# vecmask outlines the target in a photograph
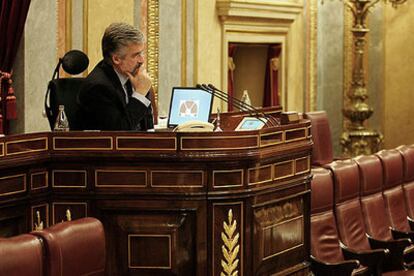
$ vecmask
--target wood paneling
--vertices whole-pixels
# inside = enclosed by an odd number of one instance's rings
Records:
[[[90,216],[98,217],[104,224],[107,246],[106,275],[220,275],[228,265],[233,265],[240,276],[281,274],[304,275],[308,271],[309,241],[309,204],[310,158],[312,143],[306,132],[310,122],[303,120],[296,124],[251,131],[249,135],[227,131],[219,133],[183,133],[79,132],[57,133],[53,132],[12,136],[0,139],[0,143],[7,143],[7,151],[11,154],[0,157],[0,235],[9,236],[29,231],[43,222],[44,227],[66,220]],[[235,256],[234,261],[226,257],[225,250]],[[31,187],[27,187],[27,177]]]
[[[22,155],[20,154],[39,152],[48,150],[48,141],[47,137],[42,137],[38,138],[20,139],[12,141],[7,141],[6,144],[6,155]]]
[[[4,176],[0,177],[0,197],[26,192],[27,188],[26,179],[26,174],[15,174],[17,175],[12,175]]]
[[[37,172],[32,172],[30,175],[31,179],[30,180],[31,190],[37,190],[45,188],[49,187],[48,186],[48,171],[39,171]]]
[[[139,170],[121,169],[118,170],[114,169],[96,169],[95,172],[95,187],[100,188],[113,188],[115,189],[120,188],[147,187],[147,171],[143,170]]]
[[[86,188],[87,182],[87,171],[85,170],[53,170],[52,173],[52,187],[57,188]]]

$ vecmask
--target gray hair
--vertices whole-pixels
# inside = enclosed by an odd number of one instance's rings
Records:
[[[105,30],[104,34],[102,38],[102,52],[104,59],[109,60],[114,53],[118,53],[123,48],[127,46],[131,43],[144,43],[145,39],[143,33],[139,30],[133,26],[126,23],[111,23]]]

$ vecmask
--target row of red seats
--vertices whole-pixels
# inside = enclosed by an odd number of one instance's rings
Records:
[[[362,156],[352,159],[334,161],[323,166],[313,169],[313,179],[311,185],[311,249],[312,269],[316,275],[379,275],[384,271],[390,271],[386,275],[414,275],[414,271],[408,270],[414,268],[414,227],[412,218],[414,218],[414,146],[402,146],[396,149],[381,151],[374,155]]]
[[[9,238],[4,238],[0,239],[0,275],[15,276],[42,276],[46,275],[51,276],[59,275],[64,276],[74,276],[89,275],[93,276],[104,275],[105,261],[105,239],[103,227],[100,221],[94,218],[84,218],[78,220],[63,222],[46,229],[25,234]]]

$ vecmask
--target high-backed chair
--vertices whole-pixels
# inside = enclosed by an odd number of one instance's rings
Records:
[[[372,274],[380,275],[383,268],[383,262],[389,250],[378,249],[372,250],[366,233],[363,215],[361,210],[361,206],[359,198],[359,170],[357,164],[351,159],[331,162],[328,166],[332,172],[334,185],[334,201],[336,220],[340,238],[343,244],[350,250],[359,255],[358,259],[361,263],[369,268]]]
[[[403,157],[404,169],[403,168],[404,174],[404,179],[403,188],[406,201],[407,210],[409,215],[410,219],[411,228],[414,229],[414,225],[413,221],[414,217],[414,145],[409,146],[405,145],[397,148],[401,153]]]
[[[81,118],[78,118],[78,114],[79,106],[77,102],[77,98],[79,90],[85,79],[82,77],[76,77],[60,78],[59,73],[61,64],[63,68],[68,74],[75,75],[82,73],[89,65],[89,59],[84,53],[78,50],[71,50],[65,54],[63,58],[60,58],[55,70],[51,81],[49,82],[44,103],[45,113],[48,119],[51,130],[53,130],[54,126],[59,110],[59,105],[64,105],[64,110],[68,120],[70,129],[75,130],[80,129],[80,122]]]
[[[316,111],[312,112],[308,112],[304,114],[304,118],[311,120],[311,129],[312,139],[314,144],[312,154],[312,164],[317,166],[323,165],[329,163],[333,161],[333,152],[332,139],[331,132],[327,115],[325,111]]]
[[[312,170],[313,176],[311,184],[311,255],[312,271],[317,275],[368,275],[369,272],[367,267],[361,266],[357,260],[345,260],[340,244],[337,231],[333,209],[333,188],[331,174],[329,170],[322,168],[316,168]]]
[[[46,269],[47,275],[52,276],[58,275],[65,276],[81,276],[85,275],[92,276],[104,275],[105,267],[105,239],[104,230],[101,222],[94,218],[84,218],[76,220],[60,223],[40,231],[35,231],[31,233],[38,236],[44,240],[46,251]]]
[[[35,236],[27,234],[23,234],[21,235],[9,238],[0,238],[0,275],[15,276],[29,275],[34,276],[44,276],[42,243],[40,239]]]
[[[364,215],[365,223],[367,232],[370,236],[371,246],[377,247],[388,248],[394,256],[402,255],[404,261],[402,264],[405,267],[412,267],[413,263],[412,262],[414,252],[414,248],[409,239],[402,239],[394,240],[391,248],[390,246],[393,239],[389,217],[387,213],[382,193],[383,174],[381,160],[375,155],[368,155],[355,158],[360,170],[361,190],[361,204]],[[394,263],[395,268],[402,267],[400,263]],[[385,240],[389,244],[382,244]]]
[[[403,158],[400,152],[395,149],[390,150],[383,150],[377,153],[377,155],[380,159],[382,164],[384,180],[383,185],[383,194],[387,211],[389,216],[394,236],[401,237],[408,237],[414,242],[414,232],[412,232],[408,221],[408,216],[402,184],[404,179],[404,171]]]

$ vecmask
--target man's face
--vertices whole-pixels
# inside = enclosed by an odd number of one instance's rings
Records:
[[[120,50],[118,54],[114,54],[112,58],[114,66],[119,72],[126,75],[126,71],[134,75],[135,75],[140,65],[144,63],[144,44],[140,43],[130,43],[129,45]]]

